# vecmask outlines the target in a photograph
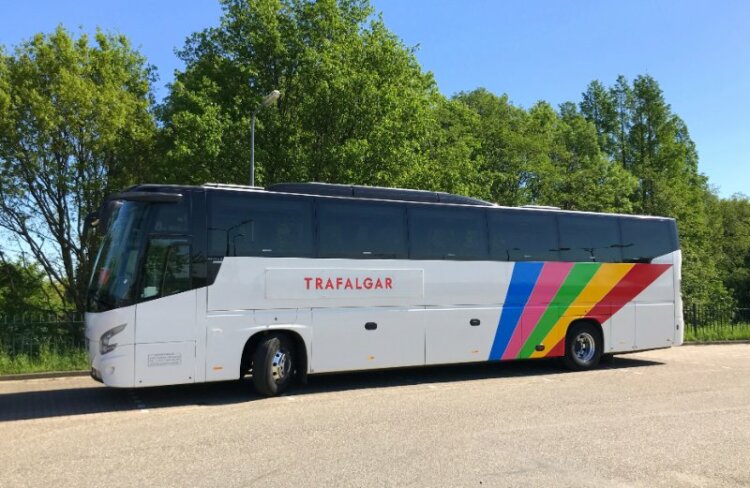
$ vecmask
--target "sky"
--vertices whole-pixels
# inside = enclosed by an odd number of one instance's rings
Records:
[[[750,194],[750,1],[642,0],[615,1],[571,0],[463,0],[371,0],[375,9],[382,14],[387,26],[408,46],[417,48],[416,55],[424,69],[432,72],[442,93],[448,96],[482,86],[497,94],[507,93],[513,103],[527,108],[542,99],[556,106],[565,101],[578,102],[590,81],[597,79],[610,86],[621,73],[630,80],[640,74],[649,74],[658,81],[671,108],[686,122],[699,153],[700,169],[723,198],[739,192]],[[106,31],[125,34],[158,71],[157,99],[162,99],[175,70],[183,67],[174,53],[191,33],[218,24],[222,9],[215,0],[24,0],[0,0],[0,44],[8,50],[39,32],[50,32],[60,23],[73,32],[94,32],[97,26]]]

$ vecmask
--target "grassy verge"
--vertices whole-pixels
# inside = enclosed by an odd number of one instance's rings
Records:
[[[67,371],[86,370],[90,367],[86,352],[82,350],[58,350],[48,347],[42,346],[38,354],[31,355],[27,354],[20,354],[12,355],[0,349],[0,375],[5,374],[14,374],[57,371]]]
[[[689,342],[694,341],[722,341],[745,340],[750,340],[750,323],[743,323],[732,326],[726,325],[713,325],[696,328],[687,327],[685,331],[685,341]]]

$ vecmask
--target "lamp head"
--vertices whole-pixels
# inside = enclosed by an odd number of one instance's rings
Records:
[[[261,102],[261,108],[265,108],[277,101],[281,94],[279,90],[274,90],[265,96]]]

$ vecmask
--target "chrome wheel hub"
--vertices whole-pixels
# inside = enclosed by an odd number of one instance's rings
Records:
[[[284,381],[291,371],[291,360],[287,351],[279,349],[275,354],[272,360],[271,369],[272,378],[278,383]]]
[[[596,343],[594,338],[589,332],[581,332],[576,337],[573,346],[573,351],[574,355],[579,362],[584,364],[592,361],[596,353]]]

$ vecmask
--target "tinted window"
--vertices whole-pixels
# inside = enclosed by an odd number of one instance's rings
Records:
[[[210,192],[209,197],[209,208],[208,241],[209,256],[268,256],[311,257],[313,252],[312,201],[301,198],[278,198],[233,192]]]
[[[559,248],[556,218],[554,214],[534,211],[518,211],[492,210],[488,212],[491,241],[491,254],[493,259],[504,261],[554,261],[559,260]]]
[[[190,268],[190,249],[189,242],[184,239],[162,238],[152,238],[149,243],[144,264],[142,289],[140,295],[141,301],[166,296],[191,289]]]
[[[630,218],[621,218],[621,226],[624,262],[647,262],[656,257],[670,253],[678,248],[675,233],[675,225],[673,221],[669,220]]]
[[[111,214],[108,219],[106,232],[95,262],[94,269],[90,284],[88,299],[89,311],[100,312],[130,304],[133,297],[134,285],[137,277],[139,253],[145,236],[144,230],[148,206],[142,203],[132,202],[117,202],[110,206]]]
[[[396,204],[361,202],[319,200],[317,209],[319,244],[319,258],[355,258],[370,259],[383,258],[388,259],[405,258],[407,253],[405,221],[405,211],[403,206]]]
[[[486,227],[484,212],[478,209],[422,207],[410,207],[409,213],[410,243],[411,247],[410,256],[414,259],[488,259]]]
[[[616,217],[587,215],[560,215],[558,219],[560,236],[561,260],[566,261],[584,262],[588,261],[603,262],[618,262],[622,261],[621,247],[618,222]]]
[[[150,206],[153,214],[150,232],[156,233],[173,234],[189,234],[189,198],[185,197],[178,203],[155,203]]]

